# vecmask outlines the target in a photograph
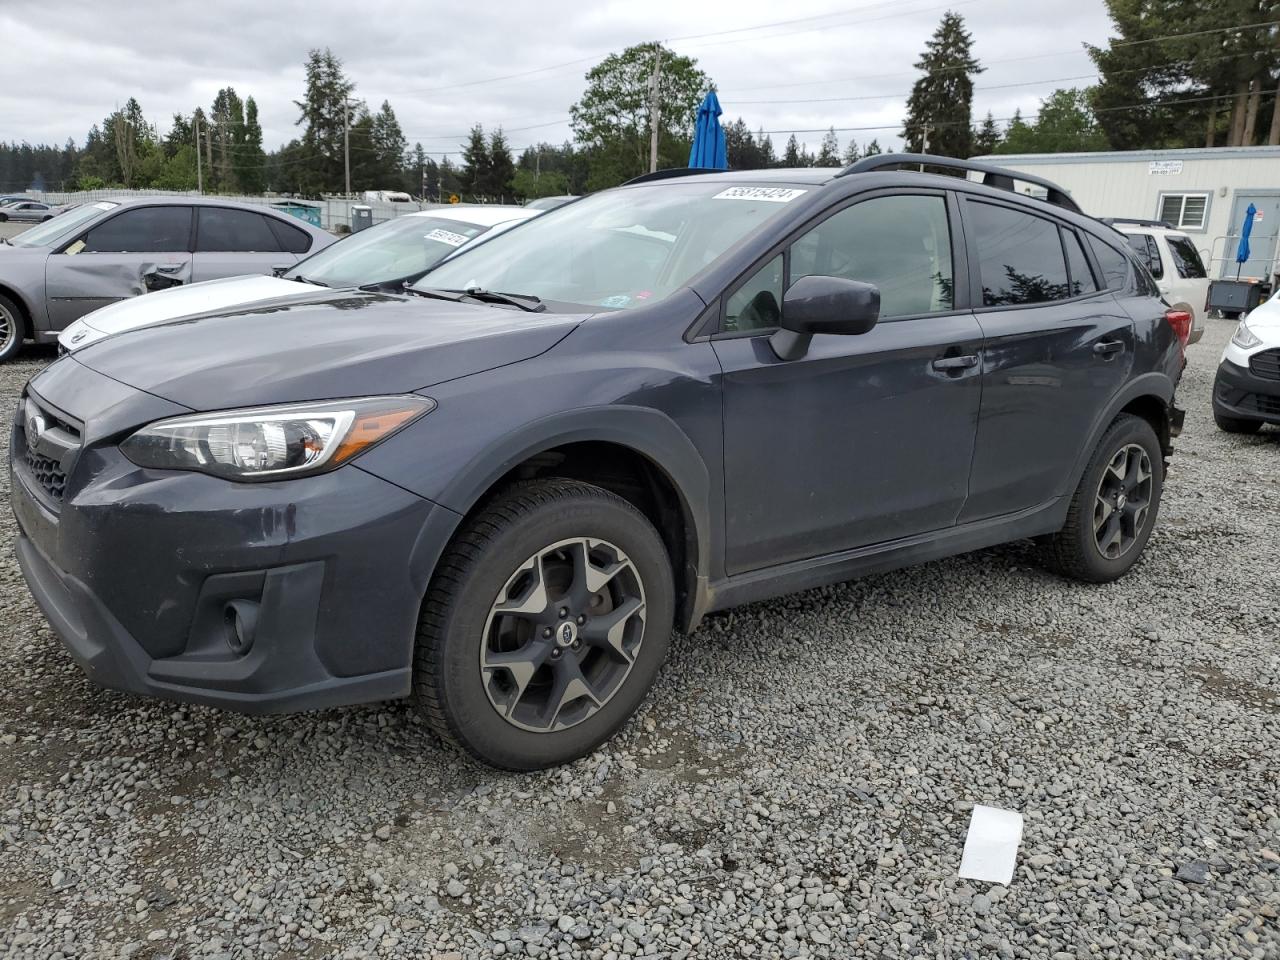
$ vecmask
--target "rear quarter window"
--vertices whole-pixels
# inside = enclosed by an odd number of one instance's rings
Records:
[[[1101,269],[1106,288],[1116,290],[1126,288],[1129,284],[1131,265],[1129,258],[1123,253],[1090,234],[1088,243]]]
[[[1180,277],[1184,279],[1202,279],[1207,277],[1207,272],[1196,248],[1191,239],[1185,236],[1168,235],[1166,238],[1174,265]]]
[[[305,231],[274,217],[264,216],[271,230],[282,249],[290,253],[300,255],[308,252],[312,244],[312,236]]]

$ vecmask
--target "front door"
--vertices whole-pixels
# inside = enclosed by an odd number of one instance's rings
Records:
[[[52,330],[61,330],[77,318],[113,302],[167,286],[191,282],[192,257],[190,250],[192,211],[190,206],[128,206],[46,258],[46,293]]]
[[[968,500],[961,518],[964,522],[1011,514],[1042,505],[1063,493],[1094,423],[1127,379],[1135,354],[1134,322],[1107,286],[1123,290],[1128,282],[1127,257],[1113,249],[1100,281],[1094,276],[1077,231],[1016,206],[989,201],[967,200],[964,207],[974,289],[982,292],[976,315],[984,334],[981,413]]]
[[[1280,233],[1280,191],[1242,191],[1235,194],[1225,247],[1222,255],[1224,259],[1221,276],[1228,278],[1245,277],[1268,279],[1276,272],[1277,258],[1280,254],[1277,244]],[[1236,257],[1241,233],[1250,204],[1256,208],[1250,237],[1250,259],[1243,264],[1237,264]]]
[[[945,194],[928,192],[883,194],[855,202],[826,219],[746,277],[724,297],[721,331],[712,342],[723,369],[724,464],[726,511],[726,567],[731,574],[952,527],[965,502],[979,407],[980,328],[971,313],[956,311],[952,235]],[[779,360],[770,343],[786,287],[800,277],[813,274],[839,276],[877,284],[881,292],[881,320],[871,332],[855,336],[817,335],[799,360]]]

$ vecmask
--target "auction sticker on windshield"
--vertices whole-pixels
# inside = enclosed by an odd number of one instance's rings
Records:
[[[441,242],[454,247],[459,247],[468,242],[469,238],[463,235],[442,229],[436,228],[424,235],[425,240]]]
[[[712,199],[723,199],[756,200],[770,202],[787,203],[808,191],[804,189],[750,186],[728,188],[713,196]]]

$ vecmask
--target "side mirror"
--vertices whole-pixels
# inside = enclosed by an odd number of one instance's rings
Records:
[[[771,339],[771,344],[779,359],[794,360],[804,355],[814,334],[859,335],[869,332],[877,323],[880,307],[880,291],[874,284],[834,277],[816,275],[799,278],[784,294],[781,312],[781,326]]]

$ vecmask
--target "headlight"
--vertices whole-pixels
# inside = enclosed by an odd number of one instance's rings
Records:
[[[1241,320],[1231,338],[1231,342],[1235,345],[1243,349],[1250,349],[1256,347],[1262,343],[1261,339],[1254,335],[1248,326],[1245,320]]]
[[[434,400],[408,395],[226,411],[157,421],[133,434],[120,446],[123,454],[140,467],[197,471],[235,480],[274,480],[312,474],[336,468],[435,408]]]

